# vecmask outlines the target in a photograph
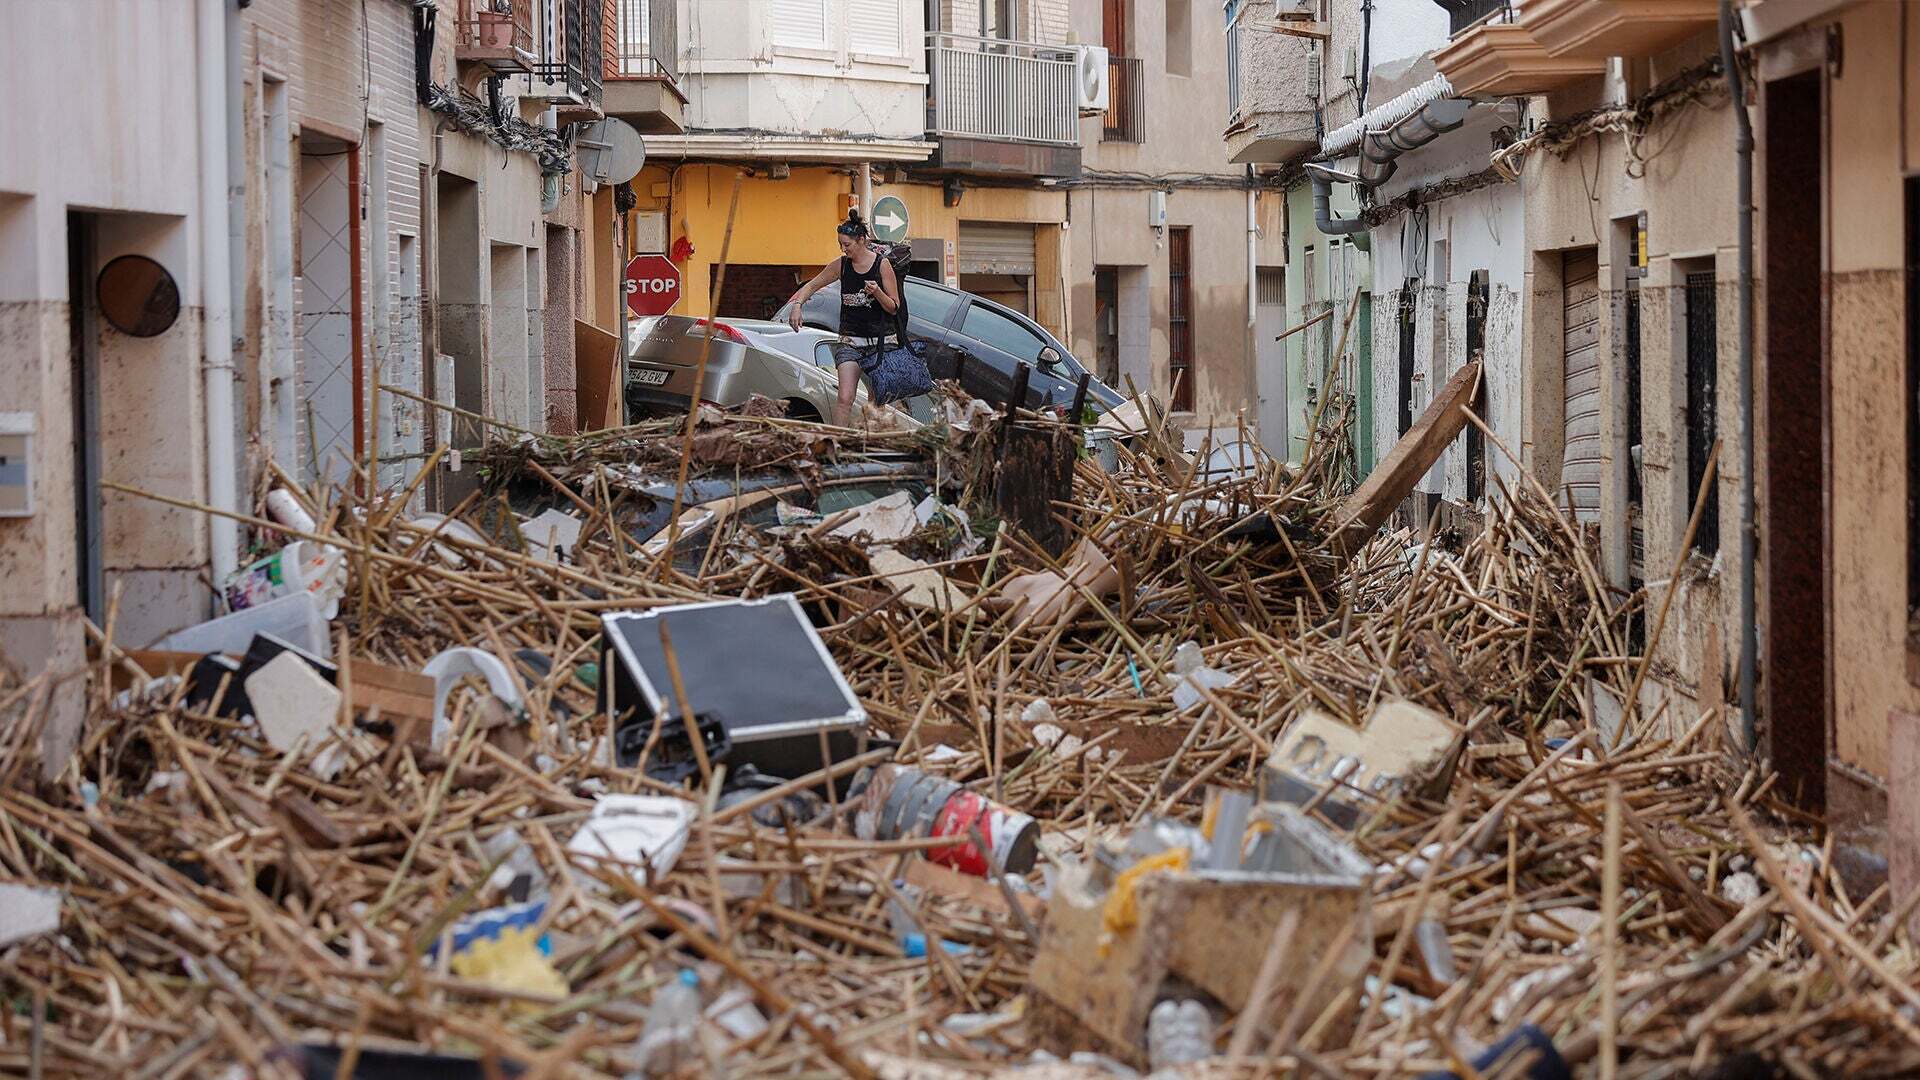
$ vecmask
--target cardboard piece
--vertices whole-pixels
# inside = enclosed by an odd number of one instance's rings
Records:
[[[1306,710],[1286,728],[1261,772],[1260,789],[1262,801],[1304,804],[1337,778],[1340,783],[1320,805],[1321,812],[1337,823],[1352,825],[1370,810],[1368,796],[1386,799],[1401,791],[1424,797],[1437,797],[1445,792],[1464,742],[1464,729],[1443,715],[1403,699],[1383,700],[1359,729],[1319,710]]]
[[[578,424],[581,431],[588,431],[620,426],[624,423],[624,368],[618,337],[588,323],[576,320],[574,324]]]

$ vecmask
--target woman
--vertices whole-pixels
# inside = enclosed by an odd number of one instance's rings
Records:
[[[850,426],[854,400],[864,365],[876,364],[884,351],[884,339],[893,324],[892,316],[900,307],[900,286],[889,262],[879,256],[870,243],[869,231],[858,210],[853,208],[836,231],[841,254],[791,297],[789,322],[796,331],[802,327],[802,306],[809,297],[838,276],[841,296],[840,339],[834,350],[838,379],[838,395],[833,422],[842,427]]]

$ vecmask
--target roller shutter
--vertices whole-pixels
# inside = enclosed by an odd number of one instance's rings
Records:
[[[958,245],[958,273],[966,274],[1031,275],[1035,272],[1035,227],[1027,223],[960,222]]]

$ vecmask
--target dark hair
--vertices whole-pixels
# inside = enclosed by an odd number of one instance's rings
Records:
[[[869,233],[868,227],[862,218],[861,212],[857,208],[853,208],[848,211],[846,220],[836,229],[838,234],[858,239],[867,237]]]

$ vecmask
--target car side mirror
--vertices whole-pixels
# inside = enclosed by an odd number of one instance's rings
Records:
[[[1057,366],[1061,360],[1061,354],[1051,346],[1045,346],[1039,353],[1037,359],[1039,364],[1043,369],[1050,370]]]

